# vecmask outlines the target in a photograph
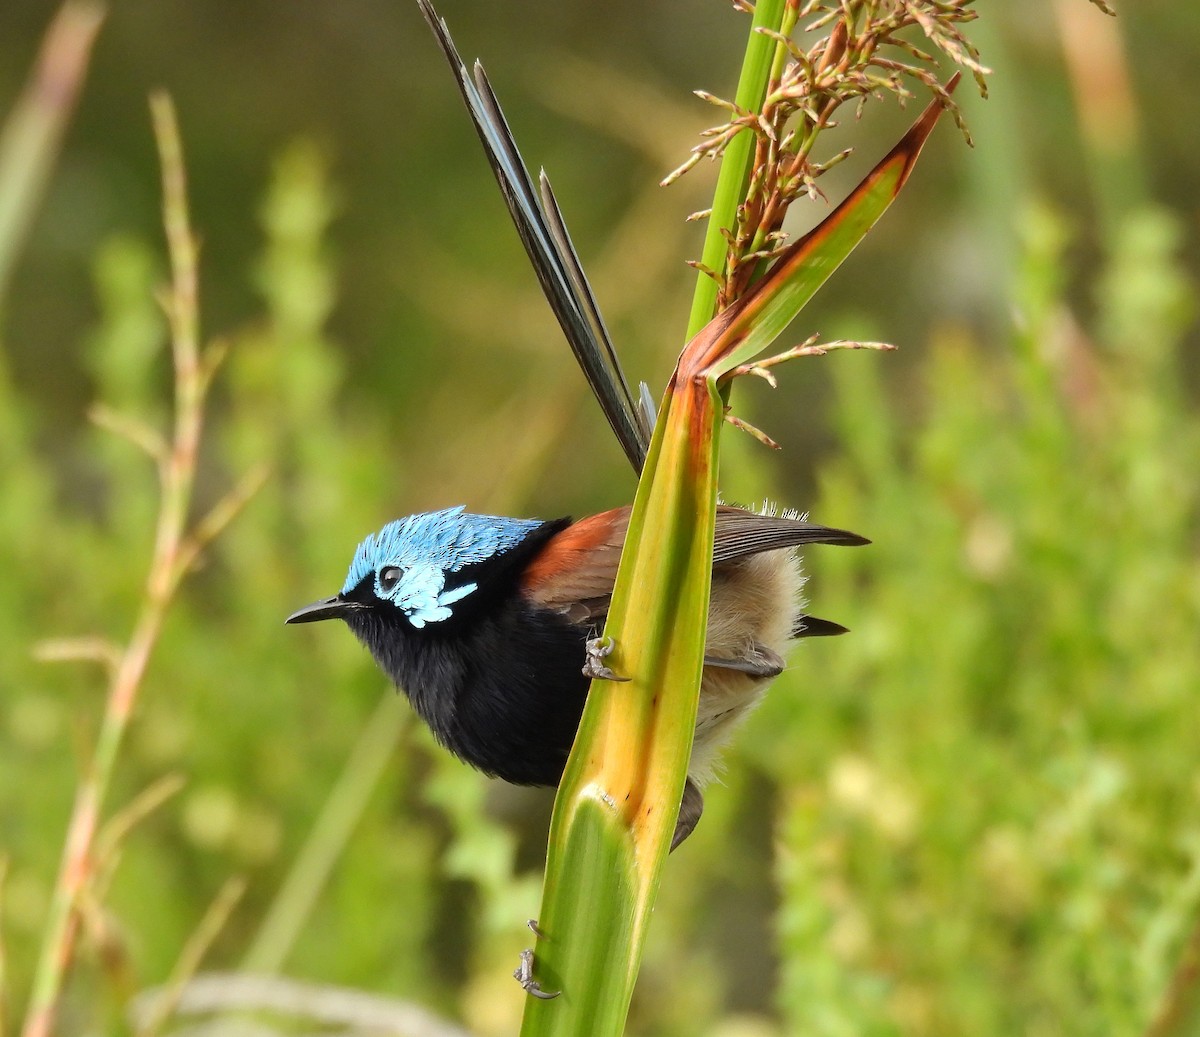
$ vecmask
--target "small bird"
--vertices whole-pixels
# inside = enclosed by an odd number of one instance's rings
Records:
[[[394,520],[359,544],[341,592],[292,613],[288,624],[342,618],[408,698],[442,745],[476,768],[517,784],[557,786],[576,733],[591,678],[621,679],[603,666],[604,646],[596,640],[607,614],[632,508],[618,508],[580,520],[531,520],[472,514],[459,507]],[[721,505],[717,508],[706,653],[692,756],[672,849],[694,829],[703,809],[701,787],[712,774],[716,752],[780,671],[791,639],[846,633],[841,625],[806,615],[801,610],[798,547],[812,543],[859,545],[869,542],[856,534],[807,522],[793,513],[777,517]],[[544,171],[534,185],[481,64],[469,71],[429,0],[417,0],[446,58],[542,288],[598,402],[635,473],[643,469],[655,419],[653,401],[644,384],[635,400]],[[537,986],[528,975],[521,984],[535,994]]]
[[[474,767],[517,785],[557,786],[580,721],[591,676],[608,676],[596,639],[607,614],[631,511],[626,506],[573,522],[568,519],[541,521],[472,514],[458,507],[393,520],[358,546],[341,592],[292,613],[288,624],[342,618],[447,749]],[[707,642],[693,751],[672,850],[693,830],[703,810],[702,786],[712,775],[717,751],[782,669],[791,639],[845,633],[844,626],[803,614],[800,600],[801,576],[796,548],[811,543],[858,545],[869,542],[858,535],[801,520],[721,506],[717,510]]]

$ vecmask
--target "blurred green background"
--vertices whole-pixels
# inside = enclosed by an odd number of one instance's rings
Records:
[[[92,668],[35,661],[42,639],[96,633],[123,641],[135,616],[153,533],[157,485],[149,462],[85,420],[95,400],[161,423],[169,413],[169,363],[156,293],[167,271],[147,92],[164,86],[178,105],[200,238],[204,334],[231,344],[210,410],[198,494],[209,504],[250,464],[268,461],[273,478],[216,545],[172,612],[150,669],[107,811],[172,775],[182,787],[125,839],[108,899],[93,905],[66,999],[63,1033],[119,1029],[131,992],[163,981],[222,883],[241,874],[249,886],[204,964],[353,986],[420,1003],[482,1035],[514,1033],[524,996],[509,976],[536,910],[550,794],[493,784],[440,753],[345,630],[282,627],[292,608],[337,589],[358,539],[394,516],[454,504],[515,515],[579,515],[628,501],[634,484],[541,298],[451,81],[415,5],[374,0],[118,1],[101,31],[79,106],[0,312],[0,854],[7,858],[2,918],[9,1023],[24,1005],[80,765],[93,745],[105,685]],[[1082,0],[984,2],[972,35],[994,73],[987,102],[960,89],[976,147],[943,125],[898,204],[806,313],[794,336],[888,338],[899,354],[838,354],[785,367],[779,390],[739,385],[736,409],[784,445],[778,456],[729,430],[722,483],[730,500],[774,499],[873,538],[870,550],[809,552],[813,611],[851,626],[850,637],[805,645],[735,746],[697,834],[668,862],[630,1032],[661,1035],[1118,1034],[1142,1032],[1156,1011],[1200,901],[1200,598],[1196,312],[1200,8],[1157,0],[1125,5],[1115,22]],[[669,190],[654,186],[716,117],[689,90],[731,94],[747,22],[717,0],[620,5],[441,3],[464,55],[483,57],[530,165],[547,167],[630,374],[660,390],[680,346],[701,230],[683,217],[707,205],[712,173],[705,164]],[[0,114],[12,107],[54,7],[33,1],[0,8]],[[835,198],[884,153],[913,114],[876,103],[832,137],[858,153],[822,183]]]

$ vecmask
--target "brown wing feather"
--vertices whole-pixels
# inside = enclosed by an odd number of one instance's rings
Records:
[[[597,620],[606,615],[632,508],[626,506],[579,520],[550,539],[523,574],[522,591],[537,604],[562,612],[578,623]],[[816,543],[859,545],[870,542],[857,534],[795,519],[761,515],[724,505],[717,508],[713,564],[719,565],[747,555]]]
[[[721,506],[717,508],[714,548],[714,564],[718,565],[746,555],[816,543],[856,546],[871,543],[867,539],[851,532],[791,518],[758,514],[730,506]]]

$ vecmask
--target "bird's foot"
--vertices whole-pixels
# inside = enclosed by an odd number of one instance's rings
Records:
[[[631,678],[618,675],[602,661],[613,652],[615,647],[615,642],[610,637],[601,637],[588,640],[586,644],[586,660],[581,672],[590,679],[595,680],[599,679],[617,682],[628,682]]]
[[[527,948],[521,952],[519,965],[513,974],[526,993],[534,997],[544,1000],[554,999],[561,995],[561,991],[545,991],[533,977],[534,954],[533,950]],[[531,924],[531,928],[535,928],[535,924]]]

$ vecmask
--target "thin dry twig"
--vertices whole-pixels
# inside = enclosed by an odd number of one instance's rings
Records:
[[[778,387],[771,368],[796,358],[816,356],[823,356],[832,351],[841,350],[852,350],[895,351],[897,347],[893,344],[885,342],[852,340],[833,340],[823,343],[819,343],[819,335],[814,334],[801,344],[769,357],[734,368],[727,377],[731,379],[746,375],[755,375],[767,381],[774,388]]]
[[[767,447],[774,450],[781,450],[780,444],[766,433],[760,429],[726,409],[724,420],[735,428],[748,434]]]
[[[176,585],[195,567],[203,550],[216,539],[266,483],[272,472],[267,464],[259,464],[247,471],[233,488],[229,491],[198,521],[180,546],[177,558],[174,577]]]
[[[194,977],[208,950],[224,928],[246,889],[246,881],[240,877],[231,877],[220,889],[199,924],[186,943],[167,981],[149,1004],[149,1008],[137,1026],[136,1037],[151,1037],[160,1032],[177,1008],[186,986]]]
[[[42,646],[44,658],[100,660],[110,670],[110,681],[96,746],[78,787],[23,1031],[24,1037],[50,1037],[63,981],[73,959],[83,908],[96,904],[98,874],[117,851],[114,846],[97,841],[101,812],[146,669],[175,592],[200,551],[229,522],[261,482],[262,472],[252,472],[191,531],[188,525],[204,412],[205,395],[216,360],[199,348],[197,247],[190,225],[181,142],[173,105],[164,93],[151,97],[151,111],[162,171],[163,213],[172,278],[163,303],[168,317],[174,373],[174,420],[169,442],[138,421],[101,409],[93,412],[94,419],[154,457],[160,471],[161,497],[153,550],[140,610],[128,642],[120,649],[98,638],[51,642]]]
[[[102,666],[111,679],[120,666],[122,655],[122,648],[106,638],[95,636],[47,639],[40,642],[34,647],[33,654],[35,659],[45,662],[91,662]]]
[[[168,445],[160,432],[147,423],[135,418],[122,414],[102,403],[96,403],[88,410],[88,417],[96,426],[124,439],[144,452],[159,465],[160,470],[165,466],[169,451]]]
[[[114,872],[119,849],[134,828],[139,825],[184,787],[185,781],[181,774],[168,774],[161,777],[140,792],[127,804],[113,815],[100,829],[95,841],[93,853],[93,870],[97,878],[96,883],[106,891],[108,882]]]

